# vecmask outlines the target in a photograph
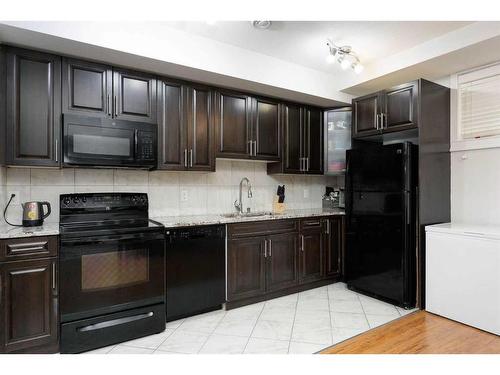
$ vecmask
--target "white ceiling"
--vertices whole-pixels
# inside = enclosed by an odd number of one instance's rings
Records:
[[[277,58],[310,68],[328,73],[335,74],[342,72],[338,64],[327,64],[325,58],[328,51],[325,39],[330,38],[336,43],[342,45],[351,45],[365,66],[374,61],[405,50],[472,23],[455,21],[437,22],[402,22],[320,21],[273,21],[272,26],[266,30],[255,29],[249,21],[219,21],[212,25],[205,22],[191,22],[165,22],[169,26],[190,33],[222,42]]]

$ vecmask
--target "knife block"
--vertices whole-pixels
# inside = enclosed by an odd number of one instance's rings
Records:
[[[284,213],[286,209],[286,207],[285,203],[278,203],[278,198],[276,195],[273,202],[273,213],[280,214]]]

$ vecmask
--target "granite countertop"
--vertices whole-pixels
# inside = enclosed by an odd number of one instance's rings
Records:
[[[47,223],[42,226],[36,227],[15,227],[2,223],[0,226],[0,239],[22,238],[27,237],[59,235],[59,223]]]
[[[222,224],[226,224],[242,222],[260,221],[286,219],[306,217],[323,216],[344,215],[345,211],[342,209],[331,209],[325,210],[321,208],[316,209],[302,209],[288,210],[281,214],[276,214],[252,217],[225,217],[220,214],[192,215],[178,216],[152,217],[152,219],[162,224],[167,228],[192,226],[201,225]]]
[[[281,214],[274,214],[262,216],[250,217],[225,217],[220,214],[188,215],[153,217],[152,219],[162,224],[167,228],[217,224],[226,224],[242,222],[260,221],[286,219],[306,217],[340,215],[345,215],[344,209],[330,209],[326,210],[319,208],[317,209],[304,209],[288,210]],[[59,235],[59,223],[47,223],[42,226],[26,228],[22,227],[13,227],[5,224],[0,224],[0,239],[20,238],[42,236]]]

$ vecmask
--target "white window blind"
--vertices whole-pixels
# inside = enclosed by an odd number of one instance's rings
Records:
[[[459,138],[463,140],[489,137],[500,136],[500,66],[496,65],[485,69],[463,74],[458,77],[458,102]]]

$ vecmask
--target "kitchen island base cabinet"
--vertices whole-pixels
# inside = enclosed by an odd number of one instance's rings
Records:
[[[58,290],[57,257],[42,258],[47,254],[36,255],[32,253],[42,243],[47,243],[56,248],[49,251],[53,254],[57,251],[57,241],[48,240],[46,237],[32,238],[0,241],[1,254],[0,259],[0,353],[54,353],[58,351]],[[9,254],[9,249],[14,249],[21,254],[31,252],[33,259],[2,262],[5,254]]]
[[[257,302],[329,284],[341,278],[340,256],[342,252],[340,239],[343,230],[341,217],[317,217],[298,220],[291,219],[235,224],[228,225],[227,257],[227,297],[226,310]]]

